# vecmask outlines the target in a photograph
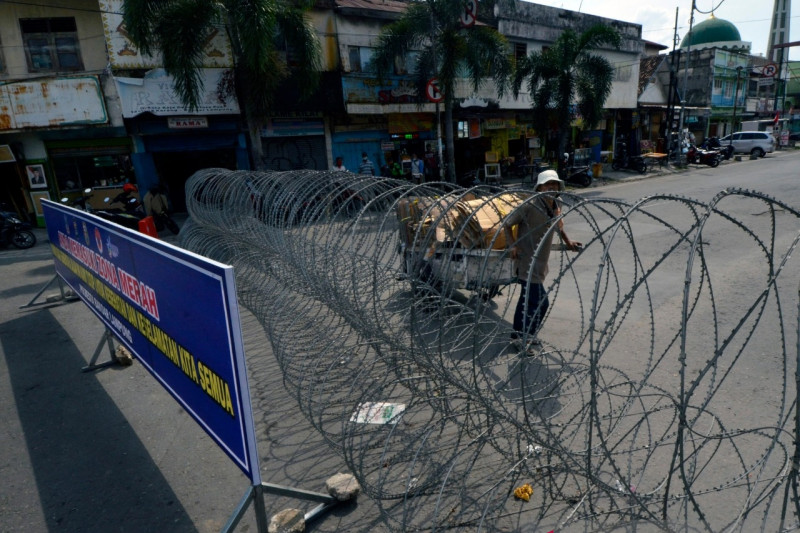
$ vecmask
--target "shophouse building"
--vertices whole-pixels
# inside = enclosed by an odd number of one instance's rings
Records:
[[[40,200],[50,199],[91,186],[111,186],[133,178],[132,157],[133,147],[125,129],[113,79],[106,67],[108,63],[103,36],[103,26],[96,0],[74,0],[69,2],[57,0],[46,4],[0,2],[0,127],[0,202],[24,217],[42,220]],[[44,180],[34,179],[35,174],[43,174]]]
[[[614,28],[622,38],[620,48],[603,47],[593,52],[606,58],[616,68],[611,91],[604,105],[605,110],[603,119],[591,129],[577,114],[573,115],[571,139],[574,147],[590,148],[590,161],[599,161],[602,153],[612,151],[616,138],[626,139],[635,134],[639,121],[637,106],[639,71],[639,63],[644,44],[641,38],[641,25],[525,2],[515,2],[512,9],[495,8],[498,30],[510,41],[515,54],[529,54],[535,50],[540,50],[555,41],[564,30],[571,29],[579,33],[599,24]],[[500,109],[507,113],[514,112],[526,135],[525,148],[534,150],[532,155],[553,160],[556,154],[536,153],[537,147],[542,145],[541,136],[554,136],[555,129],[545,132],[532,132],[529,125],[531,101],[529,95],[521,94],[518,99],[506,98],[498,102]],[[511,144],[514,136],[512,132],[508,147],[513,155]]]
[[[235,96],[221,97],[217,90],[220,80],[229,75],[232,64],[230,45],[222,32],[208,41],[203,74],[207,94],[197,110],[190,112],[180,103],[172,86],[172,79],[161,69],[160,58],[143,56],[129,40],[122,22],[122,0],[78,0],[69,2],[56,0],[45,5],[18,3],[0,3],[0,40],[3,44],[0,65],[0,138],[0,200],[21,214],[40,215],[39,199],[73,197],[89,186],[95,189],[92,202],[101,204],[104,197],[113,196],[123,183],[137,183],[141,193],[158,182],[167,188],[175,209],[183,210],[184,181],[197,169],[209,167],[249,168],[247,145]],[[36,168],[44,173],[45,184],[33,183],[28,176]]]
[[[226,33],[221,30],[209,36],[202,58],[203,93],[196,109],[190,111],[181,102],[173,86],[173,78],[164,71],[160,55],[149,56],[141,53],[129,38],[122,20],[123,0],[99,0],[99,5],[108,57],[109,73],[118,101],[118,106],[132,147],[131,160],[141,194],[157,183],[166,188],[173,210],[185,211],[184,187],[186,180],[198,170],[211,167],[234,169],[249,169],[250,163],[246,129],[235,94],[221,89],[232,84],[233,53]]]
[[[398,18],[406,7],[402,1],[336,0],[328,27],[335,31],[344,110],[329,117],[332,156],[343,156],[347,168],[356,168],[363,151],[378,165],[387,160],[399,161],[415,153],[419,156],[436,152],[440,135],[436,119],[443,116],[443,111],[418,92],[407,69],[413,64],[413,57],[406,58],[405,65],[397,64],[394,74],[379,81],[370,66],[370,59],[382,27]],[[615,76],[604,119],[591,130],[576,115],[572,121],[574,146],[590,148],[594,160],[599,160],[602,151],[612,149],[615,136],[632,132],[637,120],[637,91],[639,60],[642,49],[640,25],[524,2],[517,2],[507,9],[497,9],[492,13],[477,13],[477,21],[495,26],[510,42],[512,54],[518,58],[541,49],[554,41],[563,30],[569,28],[580,32],[596,24],[605,24],[617,29],[622,37],[621,48],[599,50],[615,67]],[[555,159],[555,154],[543,153],[542,137],[553,132],[535,132],[532,127],[531,100],[528,94],[499,96],[492,81],[488,79],[476,92],[467,80],[457,84],[453,114],[455,142],[456,174],[460,176],[470,170],[483,168],[488,153],[497,158],[524,156],[531,158]]]

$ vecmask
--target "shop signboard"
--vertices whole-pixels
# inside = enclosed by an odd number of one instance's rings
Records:
[[[0,85],[0,131],[28,128],[102,124],[108,123],[108,119],[99,80],[96,76],[82,76],[71,78],[59,78],[7,83]]]
[[[116,77],[114,79],[119,94],[123,117],[131,118],[146,112],[159,116],[186,116],[201,115],[239,114],[240,109],[235,96],[231,95],[221,98],[217,90],[218,86],[225,83],[225,78],[231,75],[231,70],[207,68],[199,71],[204,89],[199,98],[197,108],[193,111],[183,104],[174,87],[174,78],[163,69],[153,69],[142,78]]]

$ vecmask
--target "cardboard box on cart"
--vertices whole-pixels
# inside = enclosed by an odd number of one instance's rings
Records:
[[[476,198],[472,195],[466,195],[457,199],[453,197],[432,198],[428,197],[409,197],[398,200],[396,210],[401,238],[408,247],[412,245],[419,230],[422,236],[435,225],[435,242],[457,239],[460,245],[467,248],[490,248],[501,251],[507,247],[502,221],[510,212],[524,201],[525,197],[519,194],[507,193],[487,200]]]
[[[468,220],[467,225],[461,224],[464,228],[463,237],[460,241],[462,245],[467,247],[488,248],[496,250],[502,250],[507,249],[506,236],[502,222],[512,211],[525,200],[521,195],[509,193],[493,198],[489,202],[485,199],[480,199],[464,202],[461,215]],[[516,235],[514,227],[511,231]]]
[[[414,244],[418,231],[421,230],[421,240],[425,240],[425,232],[429,231],[435,223],[435,240],[442,243],[450,237],[450,230],[455,213],[452,209],[455,204],[462,200],[472,200],[476,197],[472,193],[460,196],[426,197],[411,196],[398,200],[396,207],[396,215],[398,220],[400,237],[405,245],[410,246]]]

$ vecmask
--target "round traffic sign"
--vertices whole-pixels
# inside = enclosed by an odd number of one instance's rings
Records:
[[[442,101],[444,96],[439,86],[439,82],[438,78],[434,77],[429,80],[426,85],[426,96],[428,100],[434,103],[438,103]]]
[[[772,63],[769,63],[763,67],[762,70],[762,75],[768,77],[773,77],[777,74],[778,68],[776,64]]]
[[[477,0],[464,0],[464,10],[460,16],[460,22],[462,26],[466,27],[470,27],[474,25],[477,20]]]

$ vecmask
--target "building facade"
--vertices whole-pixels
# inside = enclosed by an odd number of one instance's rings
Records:
[[[785,117],[791,117],[792,100],[786,101],[783,88],[787,85],[780,83],[780,68],[763,56],[751,54],[751,44],[742,40],[739,31],[732,23],[712,16],[692,29],[682,40],[680,48],[664,56],[651,77],[652,84],[660,84],[670,103],[665,111],[661,135],[665,136],[667,131],[678,131],[681,127],[700,143],[705,137],[716,136],[721,137],[740,130],[742,122],[773,121],[777,115],[780,119],[775,123],[786,124]],[[651,103],[639,97],[643,107]]]
[[[133,148],[124,126],[113,81],[106,68],[108,62],[103,41],[103,27],[96,0],[56,1],[47,4],[0,3],[0,40],[3,44],[0,62],[0,155],[0,202],[22,215],[41,220],[41,199],[58,199],[63,193],[76,192],[91,185],[110,187],[131,179],[133,175],[131,159]],[[34,179],[35,174],[43,174],[44,180]]]
[[[328,21],[320,26],[335,30],[336,67],[341,74],[341,89],[344,105],[341,113],[331,113],[328,124],[332,156],[342,156],[348,169],[356,169],[364,151],[377,166],[388,161],[406,161],[413,153],[422,158],[438,153],[443,111],[418,91],[407,69],[414,62],[413,51],[403,65],[397,65],[394,74],[379,81],[369,64],[382,27],[398,19],[405,8],[404,2],[359,0],[336,0]],[[604,119],[590,130],[576,114],[573,119],[573,144],[591,149],[595,160],[599,160],[601,151],[612,149],[615,136],[630,133],[636,122],[639,57],[642,51],[641,26],[525,2],[516,2],[510,6],[488,14],[478,13],[476,18],[496,27],[508,40],[514,58],[525,56],[552,43],[564,29],[569,28],[580,32],[596,24],[605,24],[615,28],[623,38],[620,49],[604,49],[597,51],[615,66],[615,76]],[[456,86],[453,116],[455,143],[456,176],[460,176],[471,170],[483,168],[488,153],[497,158],[524,156],[530,158],[556,159],[556,155],[543,152],[544,138],[554,132],[535,132],[532,126],[531,99],[528,94],[498,96],[491,80],[486,80],[476,92],[467,80]]]
[[[166,191],[174,210],[185,211],[184,187],[186,180],[198,170],[205,168],[250,169],[246,130],[235,95],[219,89],[232,84],[234,60],[230,42],[223,30],[210,35],[202,56],[202,77],[204,91],[196,109],[191,111],[182,104],[173,87],[173,80],[163,69],[162,57],[145,55],[139,51],[127,35],[122,18],[123,0],[99,0],[110,74],[119,103],[119,108],[132,149],[131,160],[140,194],[158,184]]]
[[[165,186],[175,210],[182,211],[185,180],[198,169],[212,167],[247,169],[254,166],[273,170],[332,169],[334,157],[342,156],[348,169],[356,171],[365,152],[378,171],[389,162],[407,163],[413,154],[427,161],[431,179],[438,179],[444,108],[418,91],[412,80],[413,52],[397,64],[394,72],[379,81],[370,63],[382,28],[399,18],[408,4],[397,0],[320,0],[309,13],[322,48],[321,85],[310,98],[299,99],[300,90],[287,81],[275,97],[274,111],[256,137],[262,158],[254,162],[247,127],[236,97],[218,88],[230,85],[234,61],[231,46],[223,32],[210,36],[203,58],[204,98],[192,112],[182,106],[159,56],[142,55],[128,37],[122,19],[122,0],[58,0],[46,6],[0,3],[0,80],[0,200],[19,212],[36,214],[38,199],[75,196],[88,186],[99,190],[96,196],[110,195],[124,183],[136,182],[142,194],[154,184]],[[588,148],[596,161],[602,151],[612,150],[615,137],[633,133],[639,122],[637,107],[641,26],[520,1],[510,7],[477,16],[478,22],[493,24],[509,41],[515,58],[546,48],[566,27],[580,32],[598,23],[618,29],[624,42],[620,48],[599,50],[615,67],[615,77],[603,120],[591,130],[576,113],[571,121],[573,146]],[[465,80],[456,86],[453,119],[457,176],[482,167],[490,157],[557,158],[541,149],[550,133],[533,131],[530,95],[498,95],[490,79],[476,90]],[[31,172],[44,172],[45,184],[34,183]],[[286,60],[291,62],[291,51],[284,50]]]

